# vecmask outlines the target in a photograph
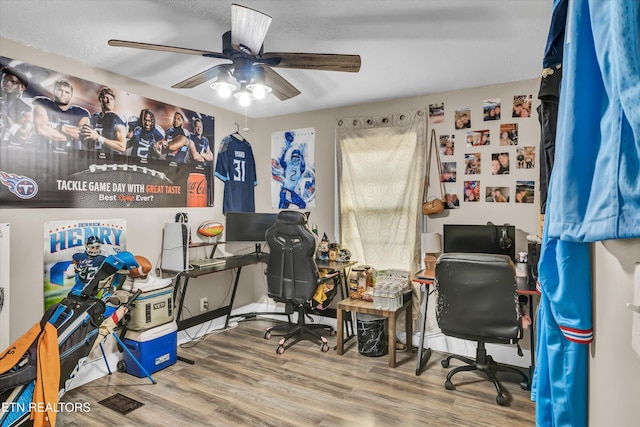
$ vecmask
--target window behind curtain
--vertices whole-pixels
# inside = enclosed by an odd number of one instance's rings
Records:
[[[337,122],[336,133],[337,145],[340,240],[341,244],[352,252],[352,258],[360,264],[367,264],[377,269],[400,268],[414,272],[420,264],[421,201],[425,168],[426,130],[426,111],[421,109],[384,116],[342,119]]]

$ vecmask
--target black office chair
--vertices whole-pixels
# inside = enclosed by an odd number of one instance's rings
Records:
[[[476,370],[484,372],[494,384],[497,392],[496,402],[500,405],[505,405],[507,400],[503,393],[503,389],[495,374],[500,371],[513,372],[522,378],[521,388],[529,390],[529,380],[526,374],[514,367],[498,364],[486,351],[484,343],[517,344],[523,334],[521,309],[519,305],[514,264],[508,256],[476,253],[445,253],[439,257],[435,269],[435,284],[438,295],[436,314],[438,325],[444,335],[477,342],[476,360],[456,355],[451,355],[441,361],[443,368],[448,368],[452,357],[468,364],[454,368],[446,375],[445,388],[452,391],[455,387],[450,379],[459,372]],[[518,352],[521,357],[522,352],[518,344]]]
[[[268,328],[264,334],[265,339],[271,338],[272,332],[284,331],[285,335],[280,339],[276,352],[280,354],[284,353],[286,341],[293,337],[296,338],[288,347],[305,337],[320,340],[321,351],[328,351],[329,346],[325,337],[319,333],[317,329],[323,329],[332,334],[334,333],[332,326],[317,324],[313,325],[307,324],[306,320],[311,318],[309,314],[327,306],[335,294],[338,288],[337,276],[321,278],[315,261],[315,255],[317,244],[316,236],[312,233],[307,224],[307,215],[297,211],[281,211],[275,224],[266,231],[266,239],[269,249],[269,258],[266,271],[269,297],[276,301],[285,303],[286,314],[298,313],[297,324],[278,325]]]

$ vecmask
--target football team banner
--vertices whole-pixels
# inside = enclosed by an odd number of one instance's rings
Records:
[[[122,219],[100,220],[51,221],[44,224],[44,296],[45,310],[54,304],[62,300],[75,286],[80,290],[89,282],[107,256],[126,250],[126,221]]]
[[[166,104],[96,83],[27,63],[0,56],[0,65],[2,81],[0,97],[0,206],[11,208],[77,208],[204,207],[213,205],[214,118],[191,110]]]

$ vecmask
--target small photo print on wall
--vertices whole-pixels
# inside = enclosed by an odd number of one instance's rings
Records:
[[[441,182],[456,182],[456,178],[457,170],[456,162],[442,162],[441,165],[440,178]]]
[[[445,189],[444,201],[444,205],[445,209],[459,209],[460,207],[460,203],[458,194],[454,192],[456,191]]]
[[[485,202],[505,203],[509,202],[510,198],[510,187],[486,187],[486,195]]]
[[[455,135],[440,135],[440,141],[439,145],[440,153],[443,156],[454,155],[455,139]]]
[[[490,131],[487,129],[483,130],[467,131],[467,147],[474,146],[490,145]]]
[[[429,123],[433,124],[444,123],[444,103],[436,103],[434,104],[429,104]]]
[[[466,107],[459,110],[456,110],[454,116],[455,129],[467,129],[471,127],[471,120],[470,107]]]
[[[501,98],[495,99],[489,99],[483,101],[483,107],[484,121],[500,120],[501,110]]]
[[[516,123],[509,124],[500,124],[500,146],[505,146],[518,145],[518,127]]]
[[[518,147],[516,150],[516,169],[535,169],[535,146],[525,146],[523,147]]]
[[[465,156],[465,175],[475,175],[481,173],[481,153],[466,153]]]
[[[532,95],[515,95],[513,103],[512,117],[523,118],[527,118],[531,116]]]
[[[491,172],[492,175],[498,175],[509,174],[510,170],[510,157],[508,152],[504,152],[500,153],[492,153]]]
[[[464,181],[464,202],[478,202],[480,198],[480,181]]]
[[[516,203],[534,203],[534,197],[535,181],[525,181],[517,180],[516,183]]]

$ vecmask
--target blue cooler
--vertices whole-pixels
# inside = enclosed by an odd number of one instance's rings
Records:
[[[143,331],[128,331],[125,336],[124,343],[139,363],[151,374],[174,364],[177,359],[177,326],[175,322],[171,322],[160,326]],[[132,375],[142,378],[147,376],[126,351],[123,352],[123,360],[126,365],[126,372]]]

